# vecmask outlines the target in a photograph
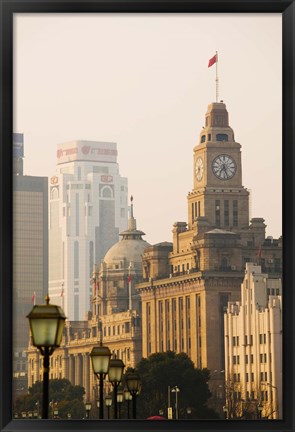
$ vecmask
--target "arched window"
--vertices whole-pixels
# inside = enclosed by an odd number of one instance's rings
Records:
[[[54,187],[56,188],[52,188],[51,193],[51,198],[52,200],[60,198],[59,197],[58,188]]]
[[[109,186],[104,186],[101,191],[101,196],[104,198],[112,198],[113,196],[113,191],[111,187]]]
[[[205,142],[206,138],[206,135],[202,135],[201,138],[201,143]]]

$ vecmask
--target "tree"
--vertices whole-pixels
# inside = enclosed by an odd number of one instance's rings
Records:
[[[81,386],[73,386],[68,379],[53,379],[49,381],[49,400],[57,404],[60,419],[61,418],[67,418],[67,414],[70,413],[73,419],[82,418],[85,414],[85,409],[83,401],[83,396],[85,392],[84,388]],[[42,399],[42,389],[43,383],[40,381],[36,381],[29,389],[27,394],[16,399],[15,405],[15,409],[17,412],[28,411],[35,411],[41,409]],[[48,415],[52,416],[52,405]]]
[[[196,369],[190,358],[184,353],[177,354],[171,351],[163,353],[156,353],[140,361],[135,370],[140,374],[142,382],[142,392],[138,398],[137,409],[138,418],[146,418],[153,415],[158,415],[161,408],[167,414],[168,402],[168,385],[171,389],[176,386],[181,390],[178,394],[178,404],[179,418],[186,418],[186,407],[192,408],[191,418],[220,418],[217,414],[206,405],[210,395],[208,384],[210,373],[208,369]],[[171,406],[175,407],[175,393],[171,393]]]

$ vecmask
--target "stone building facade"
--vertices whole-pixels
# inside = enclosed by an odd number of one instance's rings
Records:
[[[228,113],[224,102],[210,104],[205,117],[205,125],[200,134],[199,143],[194,147],[193,166],[193,190],[187,195],[188,215],[188,222],[176,222],[173,227],[173,243],[156,245],[145,250],[143,257],[143,273],[144,281],[136,287],[141,296],[143,332],[142,336],[143,358],[153,353],[168,350],[187,353],[198,367],[220,372],[225,369],[224,346],[224,313],[229,301],[234,302],[240,300],[240,287],[244,277],[244,270],[247,262],[256,262],[261,264],[263,272],[268,272],[273,278],[280,277],[282,268],[282,241],[266,238],[265,231],[266,226],[262,217],[249,220],[249,193],[242,183],[241,145],[235,141],[234,133],[228,122]],[[225,378],[220,375],[219,385]]]
[[[244,280],[241,286],[241,300],[237,302],[229,302],[225,316],[225,367],[226,401],[227,414],[229,418],[243,417],[248,418],[256,418],[260,416],[258,407],[262,408],[261,413],[262,418],[274,419],[283,418],[282,413],[282,295],[281,279],[270,279],[267,274],[261,272],[261,267],[247,262]]]
[[[91,349],[102,341],[116,357],[122,359],[126,368],[135,366],[142,358],[141,327],[141,317],[140,298],[134,288],[136,283],[142,280],[142,267],[141,256],[144,250],[149,244],[141,238],[145,234],[137,228],[135,219],[133,215],[133,203],[131,200],[130,216],[128,220],[128,228],[121,233],[122,239],[110,248],[100,265],[95,265],[92,280],[92,310],[88,315],[88,319],[84,321],[66,321],[61,347],[56,349],[50,359],[50,379],[61,378],[69,379],[73,385],[82,385],[85,389],[85,400],[94,401],[98,396],[98,381],[93,373],[90,356]],[[42,357],[37,349],[33,347],[30,340],[28,351],[28,383],[29,387],[38,380],[42,380]],[[110,385],[105,385],[106,392],[110,389]]]

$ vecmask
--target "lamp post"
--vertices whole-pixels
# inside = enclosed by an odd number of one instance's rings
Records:
[[[133,370],[134,371],[127,374],[126,373],[125,379],[127,387],[132,397],[133,405],[133,418],[136,419],[136,398],[141,388],[141,380],[139,374]]]
[[[71,418],[71,413],[67,413],[67,417],[69,421]]]
[[[21,414],[23,419],[25,419],[27,416],[27,414],[24,410]]]
[[[104,346],[100,342],[100,346],[93,348],[90,354],[92,363],[92,367],[95,375],[99,378],[99,398],[100,402],[99,409],[99,418],[102,419],[104,418],[103,390],[103,382],[107,373],[108,373],[110,361],[111,353],[108,347]]]
[[[99,413],[99,419],[100,417],[100,400],[98,400],[100,399],[96,400],[96,403],[97,409]],[[102,402],[103,404],[103,399]]]
[[[108,419],[110,419],[110,408],[112,404],[112,397],[109,395],[105,397],[105,402],[108,412]]]
[[[125,366],[122,360],[120,359],[115,358],[110,360],[109,367],[108,376],[109,380],[114,388],[114,419],[118,419],[118,414],[117,395],[117,390],[122,378],[123,370]]]
[[[31,411],[29,411],[28,414],[29,419],[32,419],[33,415],[33,412]]]
[[[49,358],[56,348],[60,346],[66,317],[61,307],[49,304],[49,296],[47,295],[45,305],[34,305],[31,311],[27,316],[29,320],[32,337],[33,345],[39,349],[43,357],[43,393],[42,418],[47,420],[48,416],[49,390]]]
[[[86,419],[89,419],[91,409],[92,405],[91,402],[87,402],[85,403],[86,415]]]
[[[173,389],[170,391],[175,393],[175,406],[176,418],[178,421],[178,394],[180,391],[179,387],[177,386],[176,386],[172,388]]]
[[[118,417],[120,420],[121,416],[121,408],[124,397],[124,394],[122,389],[118,389],[117,394],[118,413]]]
[[[132,400],[132,396],[128,389],[126,388],[124,391],[124,399],[126,400],[127,404],[127,417],[129,420],[130,416],[130,401]]]

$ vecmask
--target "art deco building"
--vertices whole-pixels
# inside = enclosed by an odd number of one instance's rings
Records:
[[[121,233],[122,239],[110,248],[100,265],[95,265],[92,280],[93,289],[92,312],[88,314],[88,320],[82,321],[67,321],[61,347],[54,352],[51,358],[50,378],[68,378],[72,384],[81,385],[85,388],[85,400],[92,400],[97,399],[97,381],[93,373],[89,355],[93,347],[98,345],[101,340],[107,345],[113,354],[122,359],[126,367],[134,367],[142,358],[140,297],[135,291],[134,287],[136,283],[142,281],[142,255],[145,248],[150,245],[141,237],[145,234],[137,228],[135,219],[133,215],[133,203],[131,199],[130,216],[128,222],[128,228]],[[42,379],[42,360],[39,352],[30,344],[28,351],[29,387],[35,382]]]
[[[14,397],[27,390],[27,358],[26,353],[29,337],[29,324],[26,316],[31,309],[34,301],[42,302],[48,289],[48,178],[25,175],[23,171],[24,145],[24,139],[23,134],[13,133],[13,140],[13,266],[13,361]]]
[[[90,304],[92,293],[92,271],[94,263],[100,263],[108,249],[119,240],[119,232],[126,229],[128,216],[127,212],[128,208],[127,198],[128,194],[127,179],[120,176],[117,160],[117,148],[115,143],[84,141],[75,141],[57,145],[57,163],[56,174],[50,178],[49,199],[49,292],[52,303],[62,306],[68,319],[74,321],[85,320],[87,314],[91,308]]]
[[[143,256],[144,282],[136,286],[142,301],[142,319],[143,333],[142,338],[143,358],[153,353],[170,350],[187,353],[198,368],[207,368],[213,371],[224,371],[224,311],[230,301],[234,302],[240,300],[240,287],[244,277],[244,270],[247,262],[260,262],[263,272],[269,273],[273,277],[279,277],[282,269],[282,241],[265,238],[265,226],[263,218],[254,218],[249,222],[249,191],[243,186],[242,172],[241,146],[235,139],[233,130],[229,125],[228,113],[225,104],[216,102],[209,105],[205,118],[205,126],[202,130],[197,144],[194,148],[193,163],[193,190],[187,195],[188,217],[187,222],[176,222],[173,227],[173,244],[156,245],[146,249]]]
[[[247,262],[244,280],[241,286],[241,300],[237,302],[229,302],[225,316],[225,369],[226,391],[226,409],[228,418],[256,418],[262,416],[262,418],[275,419],[282,418],[282,311],[281,280],[271,278],[265,273],[261,273],[261,267]]]

